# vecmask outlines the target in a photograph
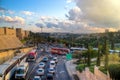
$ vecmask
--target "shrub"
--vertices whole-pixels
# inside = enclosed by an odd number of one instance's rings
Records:
[[[81,72],[84,70],[85,66],[84,64],[80,64],[76,66],[76,69]]]
[[[111,78],[115,80],[120,80],[120,64],[111,64],[110,66],[109,64],[108,70]]]

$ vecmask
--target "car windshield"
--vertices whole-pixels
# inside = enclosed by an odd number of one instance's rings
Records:
[[[54,63],[51,63],[51,65],[54,65]]]
[[[34,80],[41,80],[38,78],[34,78]]]
[[[19,69],[15,72],[18,74],[24,74],[24,70],[23,69]]]
[[[40,63],[40,65],[43,65],[43,63]]]
[[[37,71],[42,72],[44,70],[39,70]]]

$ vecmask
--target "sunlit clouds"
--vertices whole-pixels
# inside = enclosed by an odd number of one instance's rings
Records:
[[[0,23],[11,23],[16,24],[17,23],[21,24],[25,24],[25,20],[21,17],[17,16],[13,17],[7,16],[2,15],[4,16],[0,16]]]
[[[44,5],[40,5],[37,0],[33,0],[37,2],[32,2],[28,5],[29,4],[24,4],[22,5],[26,7],[21,8],[22,6],[15,9],[13,9],[13,5],[11,9],[4,7],[0,7],[0,24],[1,22],[3,26],[10,26],[14,25],[16,27],[21,26],[21,25],[26,29],[31,30],[34,32],[40,32],[41,30],[41,28],[43,28],[43,32],[55,32],[80,33],[98,33],[103,32],[106,30],[104,29],[109,29],[109,31],[116,31],[120,29],[120,0],[66,0],[60,1],[61,3],[54,2],[57,4],[53,5],[51,2],[51,6],[48,5],[50,2],[46,0],[40,2],[43,3],[44,3]],[[55,6],[53,10],[53,8],[52,6]],[[33,5],[32,3],[34,3],[34,7]],[[51,12],[53,13],[55,14],[51,14]],[[60,13],[58,16],[58,12]],[[15,25],[16,23],[18,25]],[[16,5],[18,4],[13,4]],[[58,5],[61,4],[63,5]],[[28,7],[29,5],[29,9]],[[64,16],[61,16],[62,15]]]

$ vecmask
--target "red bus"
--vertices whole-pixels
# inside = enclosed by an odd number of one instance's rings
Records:
[[[27,57],[27,61],[35,61],[36,59],[37,53],[35,48],[34,50],[33,50],[29,52]]]
[[[71,51],[67,48],[51,48],[51,53],[54,54],[66,54],[70,52]]]

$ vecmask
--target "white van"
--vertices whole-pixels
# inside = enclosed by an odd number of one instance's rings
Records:
[[[55,68],[56,65],[55,61],[50,61],[50,68]]]

